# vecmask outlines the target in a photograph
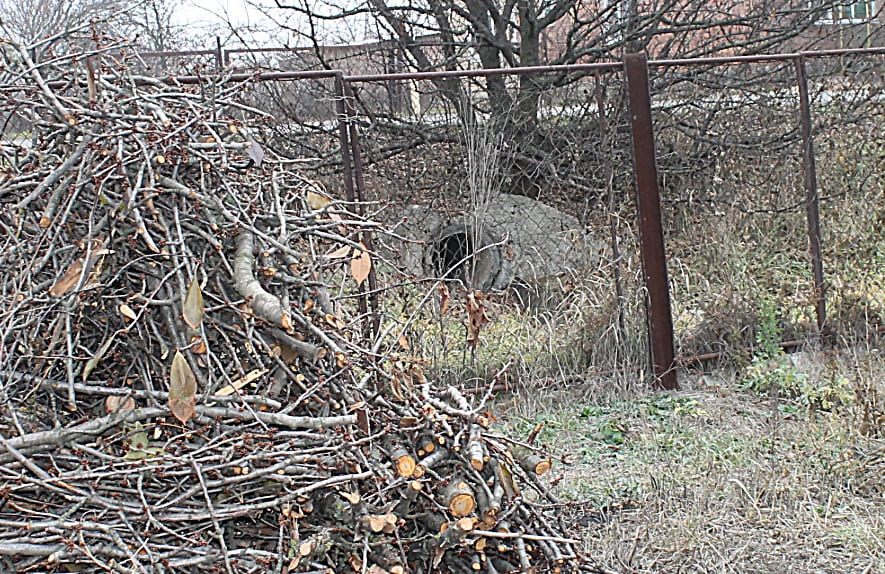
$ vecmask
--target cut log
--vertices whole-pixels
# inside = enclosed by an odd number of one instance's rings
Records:
[[[520,467],[527,472],[540,476],[549,471],[552,466],[552,461],[548,458],[541,457],[537,453],[521,447],[513,446],[512,450],[514,457],[519,463]]]
[[[412,477],[416,467],[416,462],[413,456],[401,445],[394,445],[390,451],[390,457],[394,464],[394,468],[398,475],[405,478],[410,478]]]
[[[417,452],[423,451],[427,455],[431,454],[435,451],[437,442],[435,437],[430,433],[422,433],[419,437],[417,442],[416,449]]]
[[[467,451],[470,464],[476,471],[481,472],[483,469],[485,461],[485,449],[482,437],[482,428],[477,424],[472,424],[470,430],[470,436],[467,445]]]
[[[431,454],[421,459],[417,464],[411,476],[416,479],[423,477],[427,470],[432,468],[441,463],[448,457],[448,452],[444,449],[441,448],[436,450]]]
[[[461,479],[455,479],[450,482],[444,491],[443,496],[444,504],[452,515],[458,518],[464,517],[470,515],[476,507],[476,501],[473,490],[467,482]]]

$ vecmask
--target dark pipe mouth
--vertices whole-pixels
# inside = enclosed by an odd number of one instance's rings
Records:
[[[482,236],[477,238],[475,230],[470,224],[454,223],[440,230],[426,252],[425,259],[425,269],[436,276],[449,281],[457,281],[470,288],[486,291],[496,287],[502,267],[500,249],[494,245],[497,241],[487,232],[483,231]]]
[[[472,239],[466,230],[461,231],[453,231],[441,235],[434,243],[430,261],[433,271],[437,277],[444,277],[450,280],[466,280],[468,276],[469,262],[469,257],[473,252]]]

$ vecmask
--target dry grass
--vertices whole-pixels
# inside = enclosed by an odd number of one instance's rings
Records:
[[[536,389],[501,401],[508,425],[524,433],[539,421],[548,424],[539,439],[572,456],[575,464],[560,468],[559,495],[582,503],[575,517],[585,529],[588,553],[603,567],[619,572],[885,572],[885,418],[877,428],[864,424],[865,406],[872,389],[881,401],[885,395],[885,357],[874,349],[797,355],[792,362],[797,370],[820,384],[839,376],[866,395],[834,411],[805,409],[800,397],[762,396],[747,389],[743,371],[683,375],[679,393],[652,393],[630,384],[620,396],[596,394],[612,385],[602,382],[559,391]]]

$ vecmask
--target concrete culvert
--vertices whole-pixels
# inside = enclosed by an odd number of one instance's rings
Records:
[[[463,282],[466,286],[484,291],[506,287],[512,279],[512,274],[507,274],[507,267],[502,264],[502,242],[486,231],[477,232],[472,224],[461,221],[444,226],[430,235],[425,252],[424,269],[430,271],[434,276]],[[477,236],[479,236],[479,245],[475,246]]]
[[[558,273],[576,271],[598,263],[605,244],[591,237],[576,218],[533,199],[502,193],[483,210],[481,225],[474,226],[474,214],[448,216],[419,205],[406,206],[402,222],[394,232],[407,239],[398,250],[398,258],[404,269],[415,276],[447,278],[463,282],[469,287],[487,292],[505,289],[516,279],[533,286]],[[473,245],[478,235],[478,245]]]

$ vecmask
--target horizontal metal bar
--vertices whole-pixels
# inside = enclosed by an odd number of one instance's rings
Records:
[[[365,74],[344,76],[344,80],[348,82],[370,82],[396,80],[408,80],[437,79],[459,77],[485,77],[501,75],[526,75],[544,73],[588,71],[612,71],[621,69],[624,65],[620,62],[599,62],[598,63],[557,65],[467,70],[453,70],[422,72],[408,72],[381,74]]]
[[[620,62],[598,62],[597,63],[504,68],[469,70],[455,70],[424,72],[404,72],[389,74],[364,74],[344,76],[344,80],[350,82],[371,82],[395,80],[409,80],[436,79],[458,77],[485,77],[501,75],[522,75],[548,73],[586,71],[610,71],[622,69],[624,65]],[[772,61],[790,61],[800,58],[831,57],[853,55],[874,55],[885,54],[885,47],[874,48],[840,49],[798,52],[781,54],[767,54],[740,56],[729,56],[660,60],[648,60],[648,67],[664,67],[729,64],[734,63],[746,63]]]
[[[207,50],[193,50],[171,51],[160,51],[138,52],[139,57],[179,57],[188,56],[209,55],[213,55],[217,52],[215,49]]]
[[[342,77],[344,73],[339,70],[310,70],[306,71],[271,72],[255,73],[237,73],[224,76],[216,74],[134,78],[134,84],[144,86],[158,82],[169,84],[198,85],[220,80],[225,84],[250,81],[284,81],[306,79],[316,79]],[[50,88],[57,89],[67,87],[71,82],[64,80],[55,80],[46,83]],[[104,78],[113,82],[114,76],[108,76]]]
[[[342,76],[343,72],[339,70],[305,70],[301,71],[272,72],[250,73],[236,73],[223,76],[215,74],[203,75],[169,76],[156,79],[167,83],[194,84],[207,83],[210,79],[221,80],[225,83],[252,81],[274,81],[308,79],[331,78]]]
[[[461,77],[485,77],[503,75],[525,75],[547,73],[593,71],[609,72],[623,69],[623,62],[598,62],[596,63],[505,68],[468,70],[453,70],[426,72],[404,72],[389,74],[344,75],[343,70],[312,70],[231,74],[224,77],[224,83],[247,81],[274,81],[342,77],[344,81],[353,83],[398,80],[413,80]],[[853,55],[885,55],[885,47],[871,48],[841,49],[774,54],[659,60],[648,61],[649,67],[667,67],[761,62],[768,61],[789,61],[800,58],[839,57]],[[219,74],[187,75],[160,77],[155,79],[168,83],[200,84],[219,79]],[[147,52],[140,55],[215,55],[215,49],[187,52]],[[59,81],[48,84],[53,88],[65,86],[68,82]],[[225,53],[230,53],[236,50],[229,50]]]
[[[679,59],[652,60],[648,62],[649,67],[669,67],[687,65],[718,65],[736,63],[754,63],[770,61],[792,61],[800,58],[831,57],[838,57],[852,55],[874,55],[885,54],[885,46],[875,48],[837,49],[828,50],[791,52],[793,53],[725,56]]]
[[[225,52],[229,54],[241,54],[264,53],[291,53],[306,52],[315,53],[315,48],[311,46],[304,46],[300,47],[278,47],[256,48],[238,48],[226,49]],[[324,49],[326,47],[320,47],[320,49]]]

